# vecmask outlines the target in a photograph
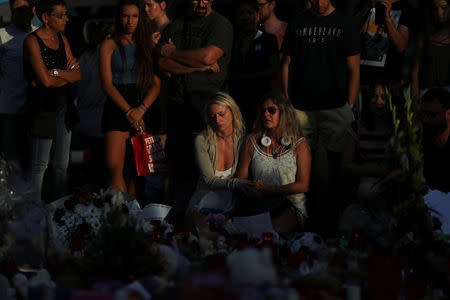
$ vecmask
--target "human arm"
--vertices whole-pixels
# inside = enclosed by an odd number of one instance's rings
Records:
[[[348,102],[351,106],[355,105],[360,83],[360,54],[356,54],[356,55],[349,56],[346,58],[347,64],[347,68],[349,72],[348,87]]]
[[[58,77],[49,74],[49,71],[45,65],[41,54],[39,45],[37,40],[35,36],[29,35],[25,40],[24,45],[26,49],[25,53],[27,53],[30,64],[38,82],[43,86],[47,88],[52,87],[60,87],[66,85],[68,81],[58,76]]]
[[[183,50],[177,49],[173,42],[169,39],[168,43],[162,45],[160,52],[161,56],[169,58],[187,67],[200,68],[212,65],[218,62],[219,58],[224,55],[224,51],[220,48],[214,45],[210,45],[205,47],[195,49]]]
[[[393,45],[396,52],[400,54],[404,52],[408,45],[409,36],[409,32],[408,27],[400,24],[397,28],[390,15],[392,7],[392,0],[378,0],[377,2],[381,3],[385,8],[385,24],[388,36]]]
[[[282,91],[285,97],[288,98],[289,98],[289,67],[291,59],[292,58],[288,55],[284,55],[282,62],[281,71],[281,77]]]
[[[140,121],[139,125],[143,127],[142,117],[145,113],[140,109],[131,107],[123,96],[120,92],[114,85],[112,80],[112,76],[111,61],[112,55],[117,46],[115,41],[111,39],[107,39],[100,44],[99,55],[99,68],[100,76],[102,87],[105,92],[118,108],[126,115],[128,120],[131,124],[136,125],[136,121]],[[128,119],[129,116],[134,118],[132,120]]]
[[[145,113],[143,109],[147,110],[152,105],[159,95],[161,85],[161,81],[159,77],[153,74],[153,85],[149,89],[146,94],[140,105],[136,107],[131,107],[126,113],[126,117],[129,122],[134,125],[137,130],[142,129],[139,127],[144,127],[142,119]]]
[[[306,141],[304,141],[299,144],[295,150],[297,170],[296,174],[296,178],[295,182],[289,184],[281,185],[267,185],[261,181],[258,182],[256,196],[285,196],[294,194],[303,193],[307,192],[309,187],[311,167],[311,153],[308,145]]]
[[[202,72],[207,71],[218,72],[221,70],[220,69],[217,63],[212,64],[212,65],[201,67],[190,67],[182,64],[172,59],[165,57],[161,57],[158,59],[158,63],[159,69],[163,72],[164,72],[177,75],[187,74],[195,72]]]
[[[209,189],[214,190],[224,189],[231,190],[235,190],[242,189],[246,185],[246,181],[236,178],[220,178],[215,175],[215,167],[212,162],[208,151],[212,146],[208,140],[206,139],[204,135],[200,134],[195,139],[195,154],[196,162],[200,172],[200,176],[208,187]],[[235,157],[239,154],[235,153]],[[238,157],[234,158],[238,160]]]
[[[58,73],[58,77],[62,78],[68,82],[73,83],[78,81],[82,79],[82,74],[78,63],[75,58],[74,58],[69,44],[66,37],[62,36],[65,47],[67,62],[66,69],[57,69]],[[53,70],[49,70],[48,73],[51,77],[53,74]]]
[[[237,170],[234,177],[236,178],[245,179],[249,179],[250,175],[249,176],[249,171],[254,149],[253,148],[253,144],[251,140],[251,138],[248,138],[245,143],[243,148],[240,154]]]

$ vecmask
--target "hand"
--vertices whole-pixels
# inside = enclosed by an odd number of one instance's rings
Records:
[[[170,38],[167,44],[162,45],[161,50],[161,55],[165,57],[171,57],[173,53],[176,49],[176,47],[173,43],[171,39]]]
[[[211,71],[215,73],[219,72],[220,70],[220,68],[217,62],[211,65],[208,65],[200,68],[200,71],[204,72],[207,71]]]
[[[141,118],[141,120],[134,123],[133,125],[136,131],[142,133],[144,133],[146,131],[146,127],[145,123]]]
[[[50,69],[49,71],[48,69],[48,75],[53,76],[51,77],[55,77],[54,73],[54,69]],[[59,69],[55,69],[58,70],[59,72]]]
[[[154,32],[152,36],[153,42],[155,45],[158,44],[159,40],[161,36],[161,32]]]
[[[245,196],[253,198],[260,197],[264,196],[266,190],[268,186],[261,180],[256,180],[258,181],[253,181],[251,185],[249,185],[247,192],[243,194],[245,194]]]
[[[241,181],[243,184],[238,186],[238,192],[243,194],[246,195],[255,187],[256,183],[253,181],[244,179],[240,179],[240,183]]]
[[[215,73],[218,73],[220,70],[220,68],[217,62],[213,64],[205,67],[206,68],[205,71],[211,71]]]
[[[387,19],[389,18],[390,20],[390,14],[392,7],[392,0],[378,0],[377,2],[382,4],[385,8],[385,18]]]
[[[133,126],[138,130],[140,126],[144,126],[145,128],[145,125],[142,120],[144,113],[142,110],[136,107],[137,108],[132,108],[127,112],[126,117],[127,119],[130,123]]]
[[[73,57],[71,57],[67,62],[67,64],[66,69],[69,70],[79,69],[79,64],[77,60]]]

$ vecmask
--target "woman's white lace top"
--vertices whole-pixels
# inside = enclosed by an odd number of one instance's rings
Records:
[[[284,185],[292,183],[296,181],[297,167],[296,157],[294,151],[299,144],[305,140],[302,136],[294,145],[274,158],[274,156],[263,152],[252,136],[251,140],[254,147],[253,158],[252,156],[251,165],[252,179],[257,180],[261,179],[265,183],[269,185]],[[303,192],[298,194],[293,194],[286,197],[302,212],[306,216],[306,212],[304,202],[304,196]]]

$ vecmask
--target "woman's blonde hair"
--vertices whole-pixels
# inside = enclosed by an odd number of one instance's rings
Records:
[[[202,132],[206,139],[216,139],[216,134],[210,124],[209,120],[208,109],[210,105],[215,104],[221,105],[229,108],[232,114],[233,119],[232,123],[233,131],[233,138],[235,141],[239,139],[245,135],[245,127],[242,115],[238,106],[232,97],[226,93],[222,92],[217,92],[214,96],[208,103],[205,107],[203,111],[203,117],[206,124],[206,129]]]
[[[280,118],[278,128],[282,136],[283,137],[287,137],[293,145],[297,140],[303,136],[300,123],[298,119],[294,108],[291,102],[287,98],[280,94],[268,93],[261,98],[261,101],[258,107],[257,117],[254,124],[252,134],[256,138],[266,134],[266,129],[264,125],[263,114],[263,106],[264,102],[270,99],[277,105],[280,112]]]

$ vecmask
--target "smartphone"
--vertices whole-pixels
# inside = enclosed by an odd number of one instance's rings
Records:
[[[382,4],[378,2],[375,6],[375,24],[378,25],[384,25],[385,21],[385,8]]]

